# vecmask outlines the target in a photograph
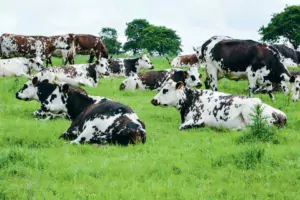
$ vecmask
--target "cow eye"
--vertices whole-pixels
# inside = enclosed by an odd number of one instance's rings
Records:
[[[166,94],[168,91],[168,89],[163,89],[162,93],[163,91],[163,94]]]
[[[196,51],[197,54],[199,54],[199,51]]]
[[[195,81],[196,79],[194,75],[191,76],[192,81]]]
[[[105,65],[101,64],[101,68],[102,67]]]

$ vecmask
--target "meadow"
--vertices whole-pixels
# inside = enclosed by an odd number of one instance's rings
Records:
[[[27,80],[27,78],[0,78],[0,199],[153,199],[283,199],[298,199],[300,195],[300,134],[300,102],[292,103],[281,93],[275,93],[276,102],[271,102],[267,94],[256,94],[262,101],[284,111],[288,117],[288,122],[286,127],[277,131],[273,138],[266,142],[258,140],[241,142],[241,138],[249,131],[230,131],[223,129],[204,128],[179,131],[180,119],[179,114],[175,108],[162,108],[151,105],[150,101],[157,93],[153,91],[119,91],[119,86],[124,78],[101,79],[97,88],[82,87],[90,94],[107,97],[130,106],[146,124],[147,138],[146,144],[124,147],[118,146],[72,145],[58,138],[69,126],[71,122],[65,119],[59,119],[48,121],[36,120],[32,113],[39,108],[39,103],[32,101],[28,102],[17,100],[15,94]],[[248,95],[246,81],[235,82],[224,79],[219,82],[219,90],[227,93]],[[156,69],[169,68],[166,58],[151,58]],[[76,63],[85,63],[88,58],[84,56],[76,56]],[[60,59],[53,59],[56,65],[62,64]],[[201,73],[205,78],[205,74],[201,68]]]

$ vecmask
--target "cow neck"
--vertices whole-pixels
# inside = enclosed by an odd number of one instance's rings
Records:
[[[139,58],[136,58],[132,59],[128,59],[124,60],[125,62],[126,71],[129,75],[130,72],[138,73],[140,69],[139,66],[138,62]]]
[[[57,85],[48,83],[43,83],[39,82],[41,83],[37,83],[36,88],[37,86],[37,91],[38,101],[41,103],[43,103],[55,89],[56,89]]]
[[[68,113],[71,119],[72,120],[76,119],[77,116],[89,106],[95,103],[97,101],[87,95],[84,95],[78,92],[74,91],[70,91],[68,94],[66,105]]]
[[[190,112],[190,108],[191,108],[193,104],[194,106],[196,99],[197,101],[197,97],[201,96],[202,92],[188,88],[185,87],[183,90],[184,90],[182,98],[179,100],[176,106],[176,107],[180,113],[181,117],[181,122],[184,122],[185,116]]]
[[[97,74],[98,72],[96,70],[96,65],[94,62],[93,64],[89,64],[88,69],[87,67],[88,76],[92,78],[93,79],[96,84],[98,80],[98,76]]]

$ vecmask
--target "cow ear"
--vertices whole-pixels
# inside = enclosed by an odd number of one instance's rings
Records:
[[[296,78],[294,77],[296,76],[291,76],[289,81],[291,82],[289,83],[294,83]]]
[[[200,80],[202,78],[202,74],[200,74],[199,76]]]
[[[136,90],[140,89],[139,88],[139,86],[137,82],[136,84]]]
[[[180,81],[176,83],[176,88],[177,90],[182,88],[184,85],[185,84],[181,81]]]
[[[34,63],[34,60],[31,58],[30,57],[29,62]]]
[[[35,86],[36,85],[38,81],[38,77],[34,77],[32,80],[32,84]]]
[[[65,94],[69,92],[69,85],[68,84],[64,84],[62,88],[63,93],[65,93]]]
[[[188,76],[188,72],[186,71],[184,71],[184,78],[187,78]]]
[[[192,48],[194,49],[192,50],[197,51],[195,47]]]
[[[47,79],[45,79],[41,82],[44,83],[49,83],[49,80]]]
[[[101,64],[100,63],[98,59],[95,63],[97,65]]]

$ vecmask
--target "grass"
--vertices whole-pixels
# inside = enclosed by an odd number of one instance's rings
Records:
[[[290,103],[284,95],[280,93],[275,94],[276,102],[271,102],[267,94],[255,95],[265,102],[284,111],[288,117],[287,127],[276,132],[276,142],[271,141],[267,142],[254,141],[248,142],[237,142],[246,132],[233,131],[207,128],[179,131],[180,116],[174,108],[165,108],[155,107],[150,104],[150,100],[157,93],[150,91],[129,91],[121,92],[117,89],[123,78],[101,79],[98,87],[94,88],[83,87],[92,95],[104,96],[131,106],[146,125],[147,137],[147,143],[129,147],[111,146],[100,146],[87,145],[73,146],[57,138],[70,126],[70,121],[59,119],[51,121],[37,121],[32,114],[40,105],[36,102],[30,102],[20,101],[15,98],[15,92],[26,82],[26,78],[0,78],[0,199],[173,199],[298,199],[300,195],[300,153],[299,149],[300,137],[300,103]],[[248,86],[246,81],[237,82],[224,79],[219,82],[219,90],[227,93],[248,95],[244,89]],[[158,70],[169,67],[165,58],[153,58],[152,61]],[[76,56],[77,63],[83,63],[87,61],[87,57]],[[61,64],[60,59],[55,59],[54,64]]]

